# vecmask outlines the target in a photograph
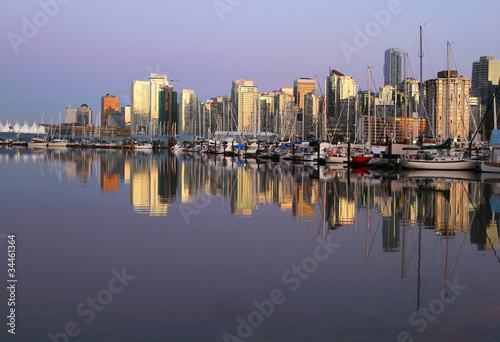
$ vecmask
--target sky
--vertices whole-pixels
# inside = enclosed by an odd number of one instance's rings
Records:
[[[303,77],[312,78],[317,76],[321,86],[330,69],[335,69],[357,81],[360,90],[367,90],[367,68],[371,67],[372,77],[371,90],[383,85],[384,50],[393,46],[409,53],[409,77],[419,78],[419,26],[422,25],[424,38],[423,80],[435,78],[438,71],[447,69],[446,42],[451,42],[451,68],[470,78],[473,62],[486,54],[500,59],[500,47],[498,43],[500,0],[360,0],[348,1],[326,0],[101,0],[0,0],[0,121],[57,122],[61,111],[64,118],[66,106],[78,107],[85,103],[92,109],[95,118],[100,110],[100,98],[108,93],[120,97],[120,106],[130,104],[130,88],[132,81],[148,79],[150,72],[167,75],[176,91],[193,89],[201,101],[217,96],[230,95],[233,80],[250,79],[263,92],[278,90],[283,87],[293,87],[293,80]]]

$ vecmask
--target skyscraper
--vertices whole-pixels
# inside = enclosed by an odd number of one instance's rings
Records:
[[[390,85],[396,87],[401,81],[401,59],[402,51],[396,48],[390,48],[385,51],[384,66],[384,85]]]
[[[303,105],[304,95],[310,92],[315,90],[316,82],[314,79],[306,78],[300,78],[294,81],[294,83],[293,93],[295,100],[295,104],[298,106],[299,110],[303,109]]]
[[[178,111],[177,92],[175,92],[173,87],[166,86],[161,89],[159,95],[159,119],[158,117],[159,132],[160,134],[175,135],[178,133]]]
[[[458,77],[458,72],[455,70],[450,70],[448,75],[448,70],[439,72],[437,78],[425,81],[426,96],[425,101],[425,105],[430,121],[428,129],[433,131],[427,133],[435,136],[438,141],[443,142],[450,138],[456,142],[462,142],[468,139],[469,131],[469,98],[470,80],[465,76]]]
[[[104,95],[106,96],[101,97],[101,126],[107,126],[108,124],[108,116],[112,114],[120,112],[120,109],[119,98],[109,94]]]
[[[198,99],[196,95],[193,90],[182,89],[179,107],[180,107],[180,118],[179,122],[180,126],[180,134],[191,135],[200,134],[199,126],[198,113]]]
[[[160,97],[160,92],[163,87],[168,86],[167,76],[151,73],[149,81],[133,81],[131,89],[131,132],[141,132],[144,134],[150,134],[158,132],[158,128]]]
[[[474,95],[479,98],[482,106],[485,110],[492,100],[492,94],[498,89],[500,74],[500,60],[494,60],[494,57],[490,56],[482,56],[479,61],[473,62],[471,86],[471,90]]]
[[[133,81],[131,89],[131,132],[140,132],[145,133],[149,130],[150,126],[150,81]]]
[[[233,81],[231,97],[231,102],[233,106],[233,113],[237,121],[237,130],[240,132],[254,132],[258,130],[260,126],[259,109],[260,109],[259,102],[260,95],[258,91],[258,87],[253,85],[253,81],[241,79]]]

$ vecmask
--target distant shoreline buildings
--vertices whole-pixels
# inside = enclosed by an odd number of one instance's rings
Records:
[[[131,103],[120,107],[120,98],[107,94],[101,97],[101,109],[97,124],[101,126],[129,129],[131,134],[154,135],[168,135],[211,136],[217,131],[262,132],[272,132],[282,139],[327,139],[335,142],[350,141],[373,143],[389,137],[395,140],[415,142],[419,139],[431,139],[441,143],[450,137],[456,143],[468,142],[476,130],[488,109],[491,114],[492,95],[497,91],[500,77],[500,61],[491,56],[483,56],[472,64],[472,79],[459,75],[456,70],[439,71],[435,78],[422,83],[423,94],[420,94],[420,81],[407,77],[406,66],[407,54],[396,48],[389,48],[384,53],[384,85],[376,90],[360,90],[357,82],[352,77],[332,69],[324,80],[302,77],[295,80],[292,87],[286,87],[262,94],[252,80],[242,79],[232,81],[230,97],[223,95],[200,101],[193,90],[183,89],[178,93],[170,83],[166,75],[150,74],[149,80],[136,80],[131,83]],[[92,124],[92,110],[83,103],[80,107],[67,106],[63,124],[68,125],[86,126]],[[493,124],[492,115],[486,115],[479,139],[487,139]],[[3,124],[3,131],[15,129]]]

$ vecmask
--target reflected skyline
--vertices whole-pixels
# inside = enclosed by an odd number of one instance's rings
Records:
[[[208,196],[209,201],[230,205],[232,215],[247,217],[255,216],[259,206],[278,206],[281,215],[291,215],[301,222],[319,225],[322,221],[329,232],[340,228],[357,230],[364,225],[372,225],[371,229],[381,229],[384,252],[401,252],[402,231],[415,228],[433,229],[438,236],[453,237],[458,233],[470,233],[470,240],[480,250],[489,250],[500,247],[498,218],[489,205],[489,198],[500,198],[499,182],[480,183],[475,173],[459,173],[456,179],[428,178],[418,174],[406,173],[390,175],[373,172],[363,173],[349,173],[347,169],[324,166],[317,168],[280,163],[258,163],[254,160],[245,162],[230,158],[193,155],[183,155],[140,153],[113,151],[77,150],[32,152],[27,150],[5,149],[0,152],[0,163],[39,163],[42,176],[55,175],[59,180],[78,181],[84,186],[93,177],[99,175],[99,185],[103,195],[112,197],[120,191],[129,191],[131,208],[134,212],[151,216],[165,216],[179,214],[179,205],[192,205],[198,196]],[[374,209],[380,218],[373,227]]]

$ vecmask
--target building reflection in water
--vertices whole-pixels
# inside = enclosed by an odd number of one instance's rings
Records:
[[[363,173],[350,173],[341,167],[323,166],[319,170],[305,166],[295,166],[285,163],[272,163],[242,162],[230,158],[195,155],[146,154],[142,153],[69,150],[65,153],[46,152],[34,154],[26,158],[47,165],[58,177],[63,173],[68,180],[79,179],[84,185],[91,179],[93,169],[100,170],[100,185],[103,194],[116,194],[121,186],[129,187],[131,206],[135,212],[152,216],[165,216],[176,210],[178,205],[192,203],[199,195],[206,195],[213,200],[217,197],[221,198],[220,203],[228,202],[232,214],[247,217],[255,215],[259,205],[271,205],[280,207],[281,215],[292,215],[298,220],[305,222],[324,223],[330,231],[340,228],[358,230],[364,224],[372,224],[371,230],[367,235],[381,230],[382,249],[386,252],[401,252],[403,233],[418,228],[435,230],[436,235],[452,238],[458,233],[470,233],[470,240],[480,250],[489,250],[500,246],[498,216],[500,196],[500,179],[480,182],[474,173],[458,173],[455,178],[438,178],[409,172],[389,175],[375,172]],[[3,155],[3,160],[25,160],[14,155]]]

